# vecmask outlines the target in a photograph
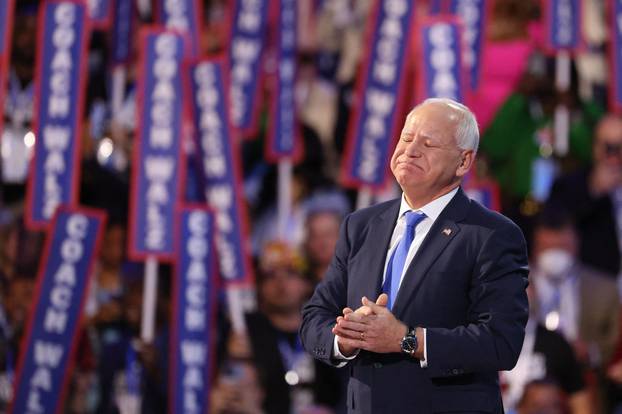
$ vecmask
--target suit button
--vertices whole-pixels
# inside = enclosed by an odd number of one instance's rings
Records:
[[[452,372],[452,374],[457,375],[461,372],[457,369],[453,369]]]
[[[382,368],[383,365],[381,364],[383,363],[375,362],[373,365],[374,368]]]

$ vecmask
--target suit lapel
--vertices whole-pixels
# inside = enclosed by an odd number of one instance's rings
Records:
[[[398,293],[397,298],[393,307],[393,313],[399,317],[401,312],[404,310],[409,300],[413,298],[416,292],[427,275],[429,269],[453,238],[459,233],[460,229],[457,223],[463,219],[468,208],[469,200],[460,187],[457,193],[447,206],[441,213],[430,229],[409,266],[406,272]]]
[[[362,282],[360,287],[357,305],[360,305],[360,297],[365,296],[371,300],[376,300],[380,292],[386,257],[392,235],[399,211],[400,203],[400,198],[388,206],[389,207],[371,221],[367,238],[372,241],[372,248],[366,249],[364,256],[361,258],[359,269],[368,276],[361,278]]]

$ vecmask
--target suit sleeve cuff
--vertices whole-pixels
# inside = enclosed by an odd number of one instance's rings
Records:
[[[420,360],[420,364],[421,368],[427,368],[428,364],[427,363],[427,349],[426,332],[426,328],[423,328],[423,349],[424,359],[422,360]]]
[[[344,355],[340,352],[337,340],[337,336],[334,336],[333,347],[332,357],[337,360],[342,362],[338,363],[335,367],[340,368],[346,365],[348,361],[352,360],[358,356],[359,352],[359,350],[356,351],[352,356],[348,357]]]

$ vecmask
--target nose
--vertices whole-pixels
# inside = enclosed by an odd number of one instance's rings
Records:
[[[406,143],[406,146],[404,150],[404,154],[410,157],[420,157],[422,153],[419,147],[419,141],[421,141],[417,139],[413,139],[412,141]]]

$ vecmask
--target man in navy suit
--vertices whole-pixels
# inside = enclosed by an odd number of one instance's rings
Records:
[[[521,350],[528,313],[526,290],[528,270],[525,240],[519,228],[507,218],[489,210],[466,197],[459,184],[473,164],[479,140],[477,121],[467,107],[448,99],[429,99],[413,109],[407,118],[391,161],[391,169],[403,191],[401,198],[354,212],[344,220],[333,260],[324,279],[304,308],[301,335],[305,348],[318,359],[337,367],[348,366],[350,374],[347,399],[348,413],[370,413],[503,412],[497,371],[513,369]]]

